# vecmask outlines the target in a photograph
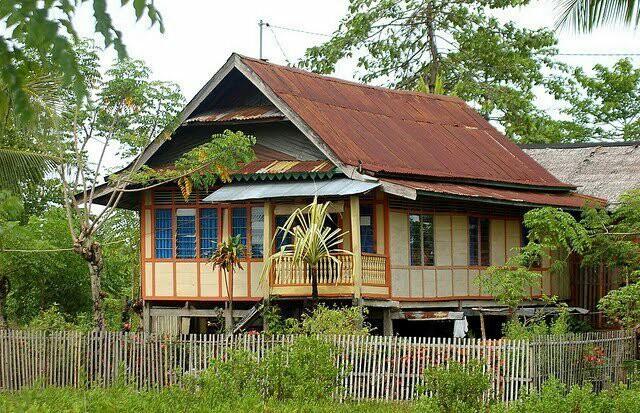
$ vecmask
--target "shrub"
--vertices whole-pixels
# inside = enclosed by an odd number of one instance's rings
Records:
[[[365,323],[366,309],[357,307],[339,307],[329,308],[324,305],[318,305],[311,315],[303,314],[300,321],[296,323],[291,323],[288,319],[289,332],[294,334],[325,335],[366,335],[370,333],[370,327]]]
[[[426,368],[423,373],[424,384],[418,391],[428,393],[427,398],[422,397],[422,403],[427,411],[437,411],[451,413],[469,413],[483,411],[485,404],[484,397],[489,390],[491,384],[489,376],[483,372],[483,367],[479,362],[473,361],[466,364],[451,362],[446,365]]]
[[[298,336],[292,345],[278,346],[267,353],[262,363],[262,372],[267,397],[282,401],[287,400],[310,401],[331,399],[339,387],[341,381],[340,372],[337,366],[333,345],[321,339],[314,337]]]
[[[201,373],[198,378],[192,383],[198,386],[188,386],[194,389],[198,388],[212,400],[218,400],[222,401],[236,398],[256,396],[261,395],[261,381],[259,365],[254,355],[244,350],[231,350],[222,359],[213,359],[210,364],[210,367]]]
[[[40,312],[40,314],[32,319],[27,327],[30,330],[51,332],[56,331],[79,330],[79,327],[67,321],[60,310],[59,305],[54,303],[51,307]]]

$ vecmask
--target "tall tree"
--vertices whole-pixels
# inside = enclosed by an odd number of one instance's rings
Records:
[[[630,59],[622,59],[610,67],[598,64],[593,69],[593,75],[589,75],[581,68],[576,68],[570,77],[563,77],[559,79],[554,87],[556,99],[564,103],[561,111],[569,119],[558,122],[563,140],[575,142],[594,141],[625,141],[640,140],[640,68],[634,67]]]
[[[572,29],[578,32],[590,32],[597,28],[605,26],[625,26],[636,29],[640,26],[640,3],[636,0],[556,0],[557,6],[557,14],[556,27],[563,29]]]
[[[434,92],[440,79],[444,93],[459,96],[476,108],[485,118],[499,122],[509,137],[516,138],[537,136],[539,140],[552,140],[555,131],[548,116],[536,108],[534,89],[546,83],[544,72],[561,67],[553,58],[557,52],[555,35],[547,29],[529,30],[516,27],[512,22],[504,24],[487,13],[489,10],[528,4],[527,0],[506,1],[500,0],[456,0],[452,1],[430,0],[407,0],[399,1],[377,0],[351,0],[348,13],[331,39],[322,45],[308,49],[301,66],[320,73],[331,73],[340,60],[356,56],[358,67],[363,70],[359,78],[365,82],[377,81],[394,88],[417,89],[423,79],[430,92]]]

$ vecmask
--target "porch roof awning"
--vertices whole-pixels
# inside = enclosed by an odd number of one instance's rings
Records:
[[[381,185],[379,182],[366,182],[354,180],[347,178],[337,178],[337,179],[310,181],[270,181],[248,182],[235,182],[224,186],[204,198],[203,202],[225,202],[249,200],[275,198],[314,196],[345,196],[359,194],[369,191]]]

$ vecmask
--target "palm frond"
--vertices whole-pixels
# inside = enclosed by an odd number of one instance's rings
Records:
[[[585,33],[590,32],[596,28],[604,26],[626,26],[636,29],[640,26],[640,0],[560,0],[556,8],[557,14],[556,29],[564,29],[572,31]]]
[[[34,183],[41,182],[47,173],[53,170],[58,162],[57,158],[48,155],[16,149],[4,148],[0,148],[0,189],[7,189],[16,192],[20,191],[20,185],[24,183]]]

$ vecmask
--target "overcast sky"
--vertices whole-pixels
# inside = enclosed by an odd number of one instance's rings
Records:
[[[337,28],[339,21],[346,13],[348,0],[243,0],[228,1],[206,0],[156,0],[156,5],[162,14],[167,29],[162,35],[156,27],[151,28],[144,19],[137,23],[131,8],[120,8],[120,0],[109,0],[109,8],[117,28],[123,32],[130,56],[144,61],[151,67],[154,79],[174,81],[179,85],[187,99],[191,98],[234,52],[258,58],[259,42],[258,22],[262,19],[272,25],[319,33],[331,33]],[[598,30],[590,35],[577,35],[559,32],[559,53],[640,53],[640,36],[627,29]],[[303,55],[306,48],[322,42],[326,37],[273,28],[264,30],[264,57],[275,63],[295,62]],[[535,28],[552,26],[554,19],[552,3],[534,0],[531,6],[499,12],[499,18],[516,21],[522,27]],[[620,56],[561,56],[560,58],[573,65],[579,65],[589,69],[596,63],[613,64]],[[88,36],[93,33],[93,20],[86,2],[76,19],[80,33]],[[348,62],[338,66],[336,76],[347,79],[354,79],[354,64]],[[105,66],[116,56],[112,50],[104,55]],[[542,101],[539,105],[545,109],[556,110],[551,102]],[[112,151],[109,157],[112,165],[120,164]],[[640,65],[640,55],[633,60]]]
[[[162,34],[143,20],[137,23],[130,8],[121,9],[119,0],[110,0],[110,7],[116,26],[123,31],[130,55],[143,60],[152,68],[155,78],[162,80],[171,80],[179,84],[187,98],[191,98],[226,60],[233,51],[257,58],[259,41],[258,23],[260,19],[274,25],[321,33],[332,33],[346,12],[348,0],[237,0],[233,1],[201,0],[156,0],[156,5],[163,15],[166,31]],[[559,34],[559,48],[561,53],[640,53],[640,36],[627,29],[597,31],[590,35]],[[303,55],[306,48],[328,39],[324,37],[275,29],[264,29],[264,56],[273,62],[286,64],[285,56],[294,63]],[[554,17],[552,3],[534,0],[530,6],[499,13],[501,18],[513,20],[523,27],[534,28],[552,25]],[[611,64],[620,57],[561,56],[569,63],[590,68],[596,63]],[[92,21],[89,10],[85,9],[77,17],[82,32],[92,33]],[[353,65],[343,64],[335,74],[339,77],[353,79]],[[282,52],[274,39],[274,32],[282,48]]]

